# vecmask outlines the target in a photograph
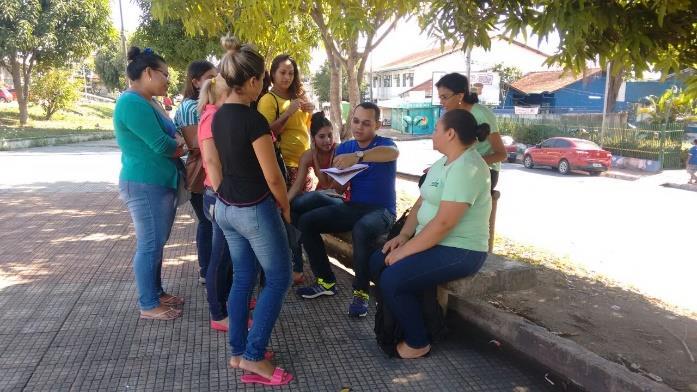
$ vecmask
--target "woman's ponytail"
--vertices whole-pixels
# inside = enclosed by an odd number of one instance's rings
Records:
[[[477,124],[476,133],[477,141],[482,142],[486,140],[490,134],[490,127],[488,123],[482,123],[478,125]]]

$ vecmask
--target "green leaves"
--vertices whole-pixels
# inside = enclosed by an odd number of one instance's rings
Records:
[[[80,91],[84,85],[84,80],[73,78],[70,70],[56,68],[40,74],[35,78],[31,88],[31,100],[41,105],[44,110],[46,115],[45,119],[49,120],[53,114],[60,110],[71,108],[77,101],[80,95]]]

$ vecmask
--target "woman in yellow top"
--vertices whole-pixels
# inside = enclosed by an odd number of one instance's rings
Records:
[[[309,120],[314,106],[307,98],[301,82],[297,64],[290,55],[284,54],[276,57],[272,62],[270,72],[272,87],[269,93],[263,95],[259,101],[257,107],[258,111],[267,119],[275,136],[280,139],[280,146],[288,173],[288,187],[296,180],[301,155],[310,148],[310,139],[308,129]],[[311,190],[311,179],[307,178],[310,181],[306,183],[305,190]]]

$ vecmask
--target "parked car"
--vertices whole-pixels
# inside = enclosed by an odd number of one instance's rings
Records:
[[[5,88],[0,88],[0,102],[4,103],[7,102],[11,102],[14,100],[13,97],[12,93],[7,89]]]
[[[526,168],[532,168],[535,166],[547,166],[555,168],[562,174],[568,174],[573,170],[580,170],[589,172],[592,175],[598,175],[602,172],[606,171],[610,168],[612,160],[611,153],[602,149],[596,144],[587,140],[574,138],[556,137],[545,140],[541,143],[527,149],[524,154],[523,159],[523,163]]]
[[[507,152],[507,161],[510,163],[515,163],[517,159],[518,146],[512,136],[505,135],[501,137],[504,145]]]
[[[13,99],[14,100],[16,101],[17,100],[16,89],[12,88],[10,89],[8,89],[12,95]]]

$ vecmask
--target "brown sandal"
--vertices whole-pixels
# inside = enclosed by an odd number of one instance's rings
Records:
[[[166,306],[180,306],[184,304],[185,302],[183,298],[181,298],[168,294],[163,294],[160,298],[160,304]]]
[[[180,310],[172,308],[168,308],[167,310],[151,315],[140,313],[140,319],[166,321],[173,320],[181,316],[183,312]]]

